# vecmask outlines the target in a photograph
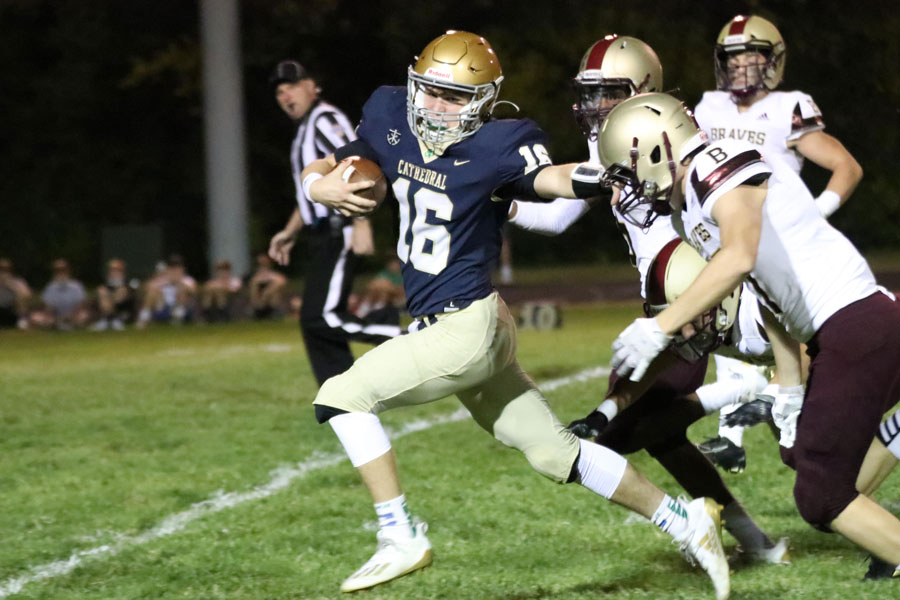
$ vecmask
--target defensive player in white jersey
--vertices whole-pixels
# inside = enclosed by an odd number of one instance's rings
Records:
[[[713,142],[723,139],[734,139],[747,142],[756,147],[765,158],[778,157],[799,175],[805,158],[832,173],[826,188],[815,200],[820,212],[827,218],[850,197],[863,175],[862,168],[841,142],[824,131],[825,127],[821,112],[809,94],[799,91],[778,91],[777,87],[782,83],[785,68],[786,46],[778,29],[763,17],[738,15],[723,27],[717,39],[714,59],[717,90],[706,92],[694,111],[697,122]]]
[[[826,187],[816,199],[816,205],[826,218],[848,199],[862,177],[862,168],[839,140],[824,132],[825,125],[820,110],[809,95],[800,91],[778,91],[777,87],[782,83],[786,58],[786,47],[780,32],[772,23],[762,17],[738,15],[729,21],[719,33],[714,54],[714,61],[717,90],[706,92],[695,110],[696,121],[713,142],[722,139],[734,139],[749,142],[766,158],[779,158],[799,175],[805,158],[832,173]],[[704,442],[700,447],[715,462],[724,468],[734,470],[747,460],[742,447],[742,427],[727,427],[722,423],[719,430],[719,437]],[[720,380],[748,374],[747,365],[716,355],[717,376]],[[740,405],[724,406],[720,414],[723,419]]]
[[[691,360],[712,349],[719,355],[727,356],[746,364],[774,366],[773,348],[765,331],[764,311],[750,285],[745,283],[721,303],[692,322],[683,335],[675,335],[669,349]],[[646,297],[650,315],[656,315],[663,311],[690,286],[707,263],[685,242],[673,239],[651,264]],[[895,412],[881,424],[861,466],[855,486],[859,492],[871,497],[900,461],[900,412]],[[761,423],[772,423],[772,397],[761,393],[756,399],[743,404],[726,419],[728,424],[751,426]],[[865,579],[891,578],[896,567],[872,556]],[[695,410],[693,414],[709,414],[720,409],[722,402],[728,400],[714,395],[706,398],[687,398],[701,403],[703,411]],[[618,419],[614,419],[608,429],[615,429]]]
[[[777,545],[761,530],[731,493],[713,466],[686,437],[686,425],[705,415],[697,402],[674,402],[695,392],[705,395],[701,386],[706,370],[706,353],[690,362],[676,361],[659,377],[628,414],[620,417],[607,433],[603,413],[593,413],[570,424],[569,428],[580,437],[595,439],[600,444],[625,454],[645,449],[664,466],[691,495],[712,497],[723,506],[725,525],[740,543],[747,556],[753,559],[776,563],[785,562],[786,540]],[[656,54],[648,44],[634,37],[611,34],[592,44],[582,57],[574,83],[577,99],[573,113],[585,136],[592,161],[597,161],[596,139],[602,120],[617,103],[640,92],[662,90],[662,67]],[[641,295],[645,296],[648,268],[663,248],[678,236],[668,216],[659,217],[647,228],[641,223],[653,214],[648,207],[635,206],[633,211],[622,210],[618,204],[619,190],[613,189],[612,211],[627,243],[632,260],[641,277]],[[560,234],[591,207],[586,200],[559,198],[550,204],[515,200],[510,208],[510,222],[524,229],[550,235]],[[716,387],[727,386],[732,393],[714,393],[715,397],[731,398],[742,394],[745,383],[731,380]],[[609,390],[617,386],[617,377],[611,377]],[[751,396],[758,389],[754,387],[744,393]]]
[[[900,396],[900,305],[878,288],[869,266],[853,245],[818,213],[812,196],[797,175],[778,160],[764,161],[758,151],[745,141],[721,140],[711,145],[681,101],[666,94],[642,94],[622,102],[609,114],[598,135],[599,155],[607,177],[617,185],[631,185],[637,204],[670,205],[680,234],[709,262],[689,288],[656,317],[636,320],[614,341],[613,367],[637,382],[676,333],[729,294],[746,278],[778,323],[769,318],[767,326],[781,380],[773,414],[782,432],[783,460],[797,472],[794,494],[801,517],[819,529],[836,531],[893,566],[900,565],[900,520],[856,489],[856,478],[882,417]],[[800,380],[799,342],[806,343],[811,361],[805,393]]]

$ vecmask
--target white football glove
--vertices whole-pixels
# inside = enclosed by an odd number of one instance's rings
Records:
[[[650,364],[658,354],[667,347],[672,337],[661,330],[655,318],[639,318],[626,328],[613,343],[612,347],[614,352],[611,365],[616,372],[621,376],[629,375],[630,381],[640,381]]]
[[[772,408],[773,423],[780,429],[780,445],[786,448],[792,448],[796,438],[797,422],[801,412],[804,395],[804,386],[779,387]]]

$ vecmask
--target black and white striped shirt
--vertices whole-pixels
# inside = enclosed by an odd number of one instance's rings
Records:
[[[318,159],[326,157],[335,150],[356,139],[354,128],[344,113],[332,105],[320,100],[315,102],[301,121],[291,148],[291,167],[296,190],[296,199],[304,224],[316,227],[333,215],[340,215],[335,211],[313,201],[305,196],[302,185],[301,174],[303,168]]]

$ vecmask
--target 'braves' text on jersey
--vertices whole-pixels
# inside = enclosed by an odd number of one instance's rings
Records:
[[[767,160],[777,158],[785,162],[798,175],[803,165],[803,156],[787,144],[810,132],[824,129],[825,125],[820,111],[810,96],[800,91],[772,92],[755,102],[745,111],[740,111],[728,92],[722,91],[707,91],[695,110],[695,117],[699,125],[708,135],[712,143],[721,140],[734,140],[746,142],[756,147]]]
[[[546,136],[533,121],[526,119],[488,121],[475,134],[447,147],[442,155],[430,154],[412,133],[407,122],[407,88],[384,86],[375,91],[365,105],[357,132],[359,139],[335,152],[337,161],[355,154],[376,161],[390,182],[398,203],[400,226],[397,253],[403,264],[402,270],[409,312],[414,316],[451,312],[492,293],[490,271],[499,254],[502,225],[506,219],[512,197],[535,197],[531,178],[522,178],[551,163],[546,147]]]

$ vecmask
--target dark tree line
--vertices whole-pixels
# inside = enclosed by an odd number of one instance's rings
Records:
[[[857,1],[851,10],[838,0],[781,2],[645,1],[622,2],[477,0],[437,5],[394,0],[359,2],[332,0],[243,0],[242,39],[247,120],[252,246],[260,251],[293,209],[293,188],[286,159],[293,130],[278,109],[266,79],[273,63],[292,55],[318,74],[325,96],[356,119],[368,94],[381,83],[404,84],[407,64],[428,41],[449,27],[479,32],[489,39],[500,57],[506,77],[500,97],[513,101],[551,134],[551,151],[557,162],[584,159],[586,148],[569,110],[573,99],[570,83],[584,50],[602,35],[613,32],[641,37],[656,49],[663,63],[666,86],[693,105],[713,85],[712,50],[717,32],[734,14],[753,12],[773,20],[785,36],[788,48],[785,89],[801,89],[811,94],[824,112],[828,131],[840,139],[862,164],[866,174],[853,200],[832,219],[861,249],[900,249],[900,177],[897,173],[900,114],[900,15],[892,2]],[[46,281],[48,261],[57,256],[69,257],[83,279],[98,280],[101,272],[101,231],[110,225],[159,224],[165,233],[165,251],[182,253],[194,271],[202,275],[207,261],[197,3],[183,0],[1,0],[0,5],[0,199],[0,255],[9,256],[32,282]],[[623,261],[623,247],[606,210],[594,210],[559,240],[514,233],[515,256],[518,263],[548,263],[559,260]],[[375,216],[380,249],[391,248],[393,233],[389,209]],[[815,194],[825,185],[825,173],[809,165],[803,174]],[[502,107],[500,116],[513,116],[512,108]]]

